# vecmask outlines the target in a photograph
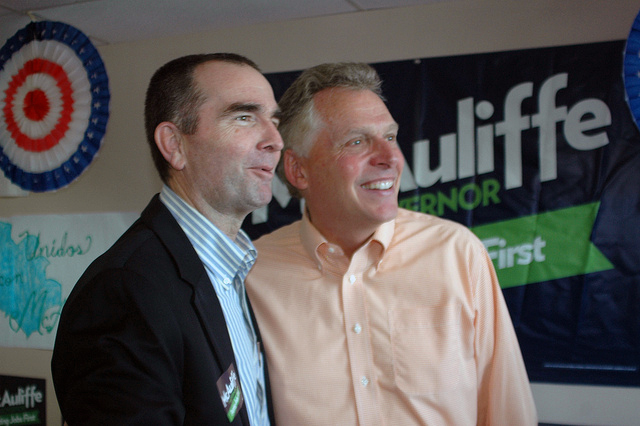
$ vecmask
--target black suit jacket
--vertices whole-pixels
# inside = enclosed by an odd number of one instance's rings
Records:
[[[107,252],[93,262],[76,285],[65,304],[60,318],[52,360],[53,381],[63,417],[70,425],[229,425],[216,384],[221,375],[232,365],[238,370],[222,310],[212,285],[201,261],[181,228],[156,195],[139,218]],[[250,425],[245,403],[234,420],[233,425]],[[270,420],[274,424],[272,407],[265,362],[267,401]]]

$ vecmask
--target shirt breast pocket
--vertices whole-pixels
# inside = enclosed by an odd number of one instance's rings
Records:
[[[461,304],[449,304],[434,307],[393,310],[389,312],[389,320],[392,350],[394,377],[396,385],[406,394],[432,394],[455,389],[460,380],[460,374],[464,367],[464,356],[462,352],[461,309]]]

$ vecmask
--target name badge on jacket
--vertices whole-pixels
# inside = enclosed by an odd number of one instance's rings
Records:
[[[242,407],[243,399],[239,378],[232,363],[224,374],[217,380],[217,386],[221,399],[229,420],[231,422],[233,421],[238,411]]]

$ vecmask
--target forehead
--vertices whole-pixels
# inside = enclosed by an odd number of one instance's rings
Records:
[[[395,125],[395,122],[384,103],[377,94],[369,90],[359,90],[344,88],[332,88],[320,91],[314,97],[314,106],[317,113],[327,126],[332,129],[356,127],[357,128],[368,126],[382,127]]]
[[[255,103],[270,109],[275,108],[276,104],[271,86],[262,74],[248,65],[217,61],[211,61],[195,67],[194,79],[198,87],[204,94],[207,102],[213,102],[223,105],[242,102]]]

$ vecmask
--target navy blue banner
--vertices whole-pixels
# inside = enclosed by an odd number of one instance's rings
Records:
[[[373,64],[384,80],[383,90],[390,111],[400,126],[399,138],[406,161],[399,198],[400,206],[455,220],[471,228],[483,241],[494,262],[520,343],[531,381],[640,386],[640,293],[640,135],[625,100],[621,70],[625,41],[581,45],[379,63]],[[301,217],[299,204],[289,197],[282,183],[274,180],[274,199],[269,206],[249,216],[243,228],[254,238]],[[300,72],[267,75],[278,98]]]

